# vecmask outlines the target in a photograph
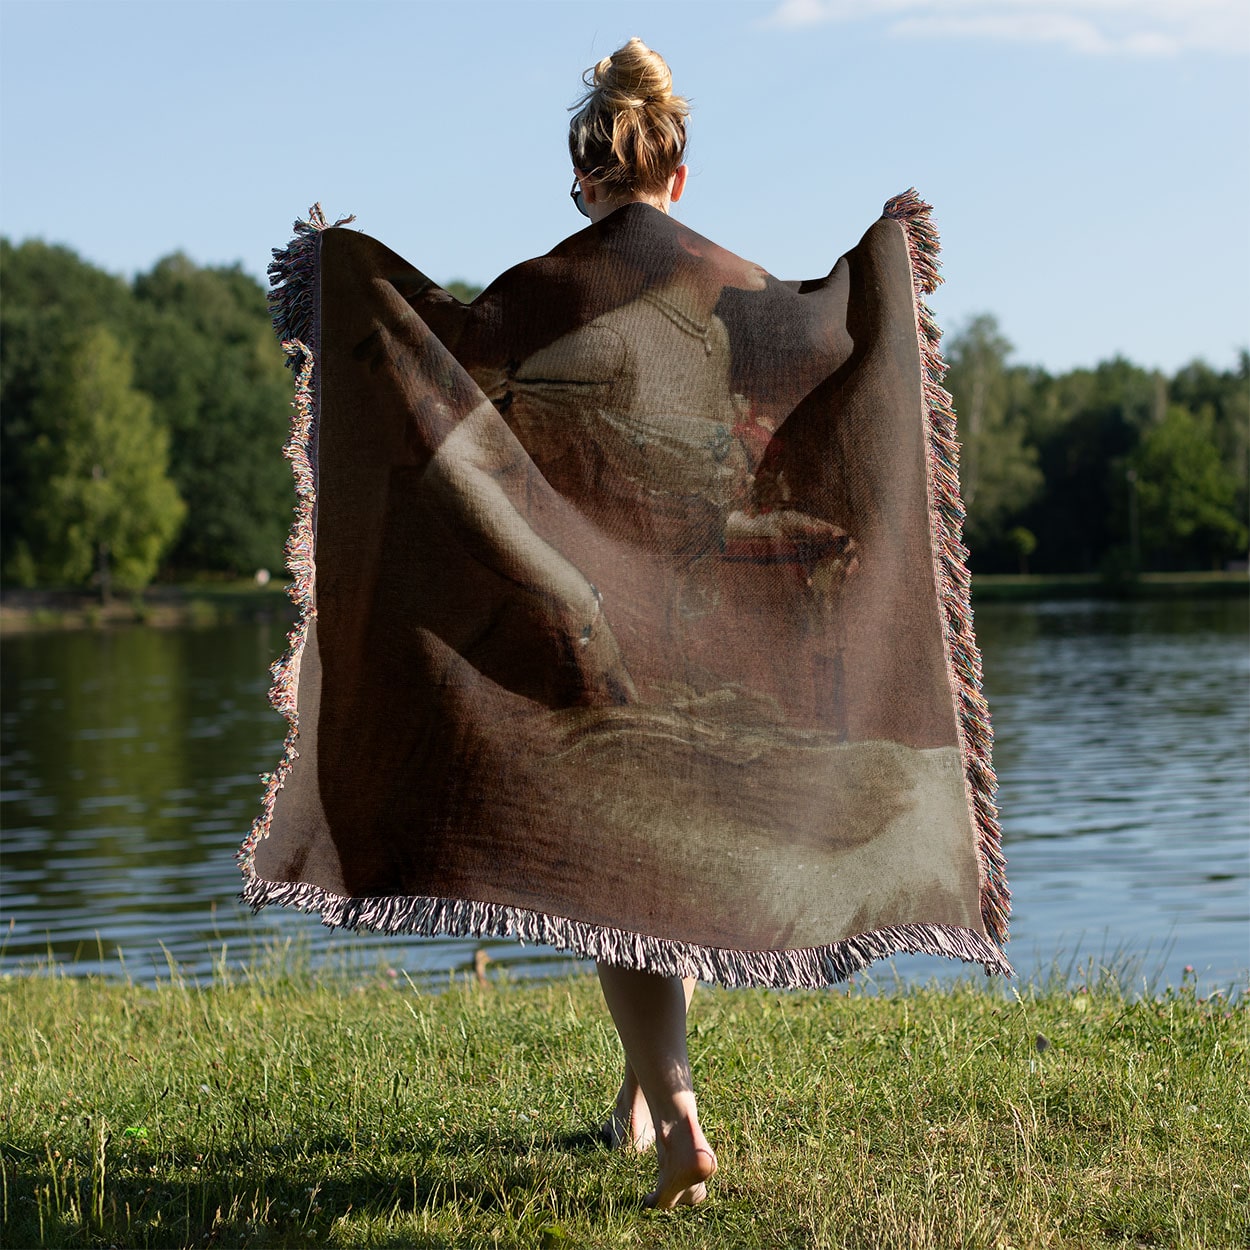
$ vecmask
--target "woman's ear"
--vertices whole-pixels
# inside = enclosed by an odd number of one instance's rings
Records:
[[[669,200],[674,203],[680,200],[684,191],[688,172],[688,166],[682,163],[675,171],[670,181]]]
[[[589,205],[596,203],[596,184],[594,179],[590,178],[575,166],[573,171],[581,186],[582,196],[584,204]]]

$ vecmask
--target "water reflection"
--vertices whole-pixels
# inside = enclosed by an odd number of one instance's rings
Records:
[[[977,616],[987,656],[987,688],[996,723],[998,764],[1011,863],[1009,874],[1017,892],[1013,949],[1075,950],[1085,934],[1085,949],[1174,950],[1176,970],[1189,962],[1226,984],[1250,967],[1250,651],[1247,647],[1247,604],[1243,601],[1044,604],[1025,611],[987,606]]]
[[[247,960],[258,945],[295,936],[321,958],[379,959],[418,973],[470,966],[477,941],[420,941],[328,934],[312,919],[271,908],[255,918],[238,906],[234,854],[259,800],[258,775],[276,762],[284,726],[264,701],[268,665],[285,643],[281,625],[267,622],[199,630],[87,632],[17,637],[4,643],[0,740],[4,773],[0,914],[11,927],[0,965],[9,971],[50,955],[83,971],[117,971],[119,949],[136,980],[167,974],[167,961],[207,977],[215,959]],[[1062,958],[1104,951],[1163,957],[1172,980],[1188,962],[1226,986],[1250,968],[1250,709],[1246,601],[985,605],[976,614],[997,738],[996,758],[1015,903],[1011,956],[1025,975]],[[564,956],[492,941],[491,956],[520,976],[570,967]],[[904,976],[930,976],[946,967],[940,960],[899,960]]]

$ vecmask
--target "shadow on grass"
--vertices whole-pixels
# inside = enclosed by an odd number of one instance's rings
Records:
[[[530,1244],[539,1244],[542,1227],[555,1213],[535,1206],[535,1194],[576,1189],[577,1210],[593,1220],[632,1205],[606,1197],[596,1184],[585,1184],[584,1156],[599,1153],[606,1171],[618,1158],[590,1131],[558,1131],[547,1134],[466,1128],[408,1140],[361,1145],[340,1134],[310,1137],[279,1146],[260,1143],[240,1149],[217,1149],[192,1166],[183,1148],[173,1154],[132,1151],[128,1160],[108,1159],[102,1186],[99,1172],[10,1150],[1,1151],[10,1204],[6,1244],[26,1246],[198,1246],[203,1247],[306,1246],[326,1243],[340,1220],[367,1227],[369,1246],[441,1247],[462,1244],[461,1240],[418,1230],[423,1213],[434,1222],[451,1211],[466,1219],[491,1218]]]

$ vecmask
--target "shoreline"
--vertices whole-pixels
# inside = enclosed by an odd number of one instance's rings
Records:
[[[1250,575],[1245,571],[1206,571],[1195,572],[1145,573],[1134,579],[1110,580],[1098,574],[981,574],[972,576],[972,603],[1091,599],[1108,601],[1133,600],[1234,598],[1250,596]]]
[[[137,626],[160,628],[204,627],[248,621],[279,619],[293,623],[297,612],[287,595],[287,583],[275,579],[263,587],[250,580],[234,582],[180,583],[154,586],[139,594],[117,594],[107,606],[101,603],[98,596],[86,591],[71,589],[0,589],[0,636]]]
[[[286,592],[287,584],[276,580],[262,587],[249,580],[234,582],[197,582],[157,585],[137,595],[118,595],[106,606],[89,592],[72,589],[0,589],[0,636],[137,626],[160,628],[206,627],[215,625],[279,619],[293,624],[297,613]],[[1250,594],[1250,576],[1245,572],[1149,573],[1130,581],[1111,582],[1096,574],[1047,575],[981,574],[973,577],[972,598],[974,607],[983,603],[1089,599],[1113,601],[1127,600],[1243,598]]]

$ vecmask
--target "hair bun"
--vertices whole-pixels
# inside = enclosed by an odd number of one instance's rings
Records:
[[[570,124],[569,147],[574,166],[592,175],[615,193],[662,190],[683,159],[686,142],[685,122],[690,110],[685,99],[673,94],[672,75],[664,58],[636,37],[583,74],[586,93],[574,107],[576,112]]]
[[[586,84],[611,98],[606,102],[616,109],[643,107],[648,104],[667,104],[673,97],[671,72],[662,56],[648,48],[639,38],[634,37],[622,48],[597,63],[592,72],[593,78]]]

